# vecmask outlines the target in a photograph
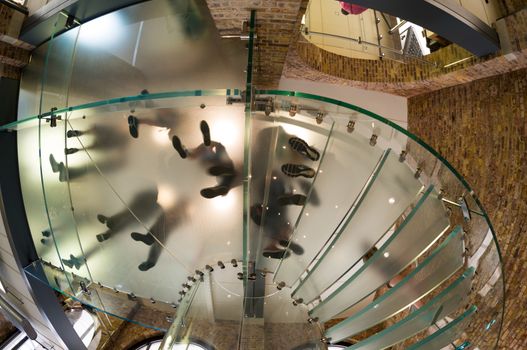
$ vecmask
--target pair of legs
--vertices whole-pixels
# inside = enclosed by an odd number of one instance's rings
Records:
[[[138,269],[142,271],[146,271],[152,268],[156,265],[169,234],[172,230],[180,224],[186,210],[187,204],[187,200],[181,200],[172,207],[162,212],[157,218],[153,225],[149,228],[148,232],[144,234],[136,232],[131,232],[131,238],[136,241],[141,242],[150,247],[148,252],[147,259],[138,266]]]
[[[102,242],[110,238],[115,233],[138,221],[136,217],[142,220],[144,220],[152,216],[155,212],[159,212],[160,208],[157,202],[158,191],[156,190],[146,190],[139,193],[133,198],[129,205],[129,209],[126,208],[111,216],[106,216],[102,214],[98,214],[97,217],[98,221],[107,226],[108,230],[103,233],[97,235],[96,237],[99,242]]]
[[[203,120],[200,123],[200,129],[203,139],[203,143],[194,149],[189,150],[183,145],[180,138],[176,134],[172,138],[172,143],[174,148],[178,153],[182,159],[190,158],[199,160],[206,167],[209,174],[218,178],[218,184],[214,186],[202,189],[199,193],[205,198],[213,198],[225,195],[234,187],[238,176],[233,162],[229,156],[225,148],[221,143],[211,140],[209,124]]]

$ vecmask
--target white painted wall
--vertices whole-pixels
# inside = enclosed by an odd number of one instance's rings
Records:
[[[332,98],[346,102],[360,107],[366,109],[394,122],[407,129],[407,98],[385,93],[344,86],[340,86],[329,84],[296,79],[282,78],[279,85],[279,89],[309,93]]]

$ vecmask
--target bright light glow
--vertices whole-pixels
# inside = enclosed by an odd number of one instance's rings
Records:
[[[3,291],[1,292],[6,293],[5,287],[4,286],[2,282],[0,280],[0,291]]]
[[[166,184],[159,184],[158,187],[158,196],[157,200],[158,204],[162,206],[164,209],[173,207],[176,202],[176,195],[174,189],[170,186]]]
[[[335,209],[338,209],[338,205],[335,205]]]
[[[395,202],[395,198],[391,197],[391,199],[390,197],[388,201],[389,203],[390,204],[394,204]]]
[[[122,29],[122,23],[118,13],[111,13],[110,14],[97,18],[82,25],[78,40],[80,44],[110,48],[120,40],[123,34]]]
[[[231,241],[227,241],[227,242],[228,247],[231,243]]]
[[[236,197],[232,192],[234,191],[230,191],[227,195],[223,196],[219,196],[211,199],[208,199],[215,209],[219,211],[227,211],[232,210],[233,207],[236,203]]]
[[[386,258],[388,258],[390,255],[390,253],[388,252],[386,252],[382,255]]]
[[[227,150],[234,148],[239,148],[242,143],[240,137],[244,134],[241,128],[242,123],[237,123],[237,120],[231,120],[234,118],[221,118],[210,123],[211,135],[212,139],[221,143],[227,148]]]
[[[153,127],[155,128],[151,128],[153,141],[158,144],[163,145],[170,144],[170,139],[169,141],[168,134],[169,130],[165,128],[161,128]]]
[[[227,298],[231,298],[232,297],[230,293],[229,295],[228,293]]]
[[[304,214],[307,216],[309,216],[309,213]]]

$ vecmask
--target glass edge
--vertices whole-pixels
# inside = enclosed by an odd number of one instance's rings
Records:
[[[150,325],[118,315],[114,313],[104,310],[99,307],[86,302],[67,292],[58,288],[53,287],[53,286],[40,278],[29,270],[34,268],[33,264],[41,263],[39,259],[31,264],[23,268],[25,275],[36,280],[41,283],[55,291],[67,297],[71,298],[100,312],[122,320],[136,324],[143,327],[160,331],[164,332],[168,330]],[[67,272],[61,271],[65,274]]]

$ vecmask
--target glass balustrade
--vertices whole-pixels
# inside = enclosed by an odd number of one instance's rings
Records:
[[[442,343],[467,341],[481,348],[493,348],[499,336],[503,311],[503,277],[500,253],[489,218],[465,180],[436,152],[402,128],[358,106],[316,95],[274,90],[253,90],[248,104],[242,63],[248,59],[242,44],[213,36],[210,22],[192,0],[173,7],[170,1],[152,1],[135,5],[68,30],[62,14],[55,19],[55,35],[37,50],[23,77],[18,121],[1,127],[1,132],[17,132],[22,192],[32,237],[40,259],[24,269],[27,274],[61,293],[99,311],[166,332],[165,347],[199,338],[210,344],[227,344],[227,348],[247,348],[250,342],[270,348],[318,349],[375,328],[376,332],[353,348],[379,348],[399,343],[418,348],[431,348]],[[112,22],[117,32],[109,34],[92,29]],[[167,44],[162,49],[153,44],[156,34]],[[173,64],[171,60],[188,51],[194,54]],[[122,36],[118,46],[110,43],[113,34]],[[210,51],[213,40],[218,51],[217,59]],[[221,73],[212,68],[225,67]]]

